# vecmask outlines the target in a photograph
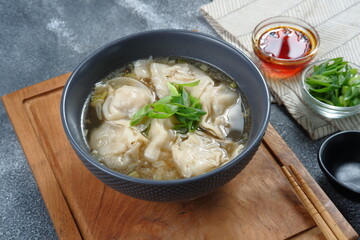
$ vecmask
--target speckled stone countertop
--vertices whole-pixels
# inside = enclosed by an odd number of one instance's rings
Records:
[[[108,0],[102,1],[88,0],[84,1],[62,0],[20,0],[14,1],[0,0],[0,79],[1,83],[0,92],[1,96],[20,89],[73,70],[86,56],[99,47],[122,36],[145,30],[165,28],[194,29],[209,34],[216,35],[198,11],[201,6],[210,0],[191,0],[182,1],[158,0],[154,1],[138,0]],[[57,235],[24,154],[3,106],[0,105],[0,239],[57,239]],[[317,152],[320,145],[324,140],[311,141],[305,132],[293,120],[286,111],[280,106],[273,104],[270,121],[311,174],[358,233],[360,233],[360,203],[345,199],[331,187],[319,168],[317,162]]]

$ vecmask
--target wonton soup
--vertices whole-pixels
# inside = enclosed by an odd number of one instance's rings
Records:
[[[201,62],[185,58],[150,58],[138,60],[125,66],[121,66],[99,81],[95,86],[83,110],[83,131],[92,154],[99,162],[114,170],[134,177],[158,180],[167,180],[193,177],[210,171],[228,162],[235,157],[244,149],[251,123],[248,105],[246,99],[234,80],[214,67]]]

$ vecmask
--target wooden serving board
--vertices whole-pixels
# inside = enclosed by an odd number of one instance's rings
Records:
[[[47,207],[55,228],[60,239],[210,239],[324,239],[321,233],[310,216],[302,206],[281,170],[280,165],[294,164],[348,237],[355,240],[357,234],[314,180],[270,124],[261,146],[249,164],[235,179],[216,191],[204,197],[188,202],[160,203],[138,200],[124,195],[108,187],[98,180],[85,168],[72,149],[63,130],[59,109],[62,89],[70,74],[65,74],[4,96],[2,99],[25,153]]]

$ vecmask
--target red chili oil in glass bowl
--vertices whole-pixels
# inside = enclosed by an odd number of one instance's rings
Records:
[[[319,36],[313,27],[300,19],[288,17],[274,17],[264,21],[255,27],[252,37],[252,41],[254,52],[261,61],[261,69],[273,78],[286,78],[294,75],[303,69],[314,57],[317,53],[320,41],[319,40]]]

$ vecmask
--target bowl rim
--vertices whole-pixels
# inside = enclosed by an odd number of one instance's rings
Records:
[[[353,106],[347,107],[343,107],[330,105],[320,101],[312,96],[308,90],[307,85],[305,82],[306,78],[311,72],[312,71],[314,66],[328,61],[330,61],[333,59],[323,59],[314,62],[309,65],[302,71],[301,76],[301,87],[303,91],[311,100],[315,102],[322,107],[328,109],[338,111],[348,111],[359,110],[360,112],[360,104]],[[348,61],[347,61],[350,66],[354,66],[355,67],[360,71],[360,66],[352,62]],[[360,72],[356,73],[360,75]]]
[[[341,135],[354,134],[354,133],[360,136],[360,131],[354,130],[345,130],[347,131],[342,131],[334,134],[327,138],[321,145],[318,151],[318,163],[321,169],[325,174],[328,177],[337,184],[343,188],[347,190],[356,195],[360,196],[360,191],[357,191],[352,188],[349,187],[341,181],[336,178],[327,168],[324,163],[324,159],[322,158],[322,154],[325,149],[329,143],[329,142],[333,140],[337,137]]]
[[[253,47],[265,54],[255,43],[256,43],[256,39],[257,33],[265,27],[267,27],[270,25],[277,25],[282,26],[279,24],[287,24],[300,27],[303,28],[312,33],[315,38],[316,42],[316,46],[315,47],[309,54],[302,57],[297,58],[293,59],[287,59],[275,57],[270,57],[280,63],[296,63],[300,61],[304,61],[308,59],[310,59],[318,52],[320,45],[320,36],[316,30],[312,25],[305,21],[300,18],[280,15],[278,16],[270,17],[265,19],[256,25],[253,30],[251,34],[251,39]],[[293,23],[288,21],[290,21],[291,20],[295,22]],[[266,24],[264,26],[260,26],[264,24]],[[274,21],[272,22],[269,21]]]
[[[270,101],[270,94],[264,77],[252,60],[244,53],[237,49],[235,47],[221,39],[215,37],[208,34],[188,30],[170,29],[161,29],[157,30],[151,30],[135,33],[119,38],[108,43],[99,48],[86,57],[75,69],[67,81],[62,94],[60,106],[61,116],[62,123],[66,134],[72,146],[88,163],[115,178],[130,182],[134,182],[138,184],[155,185],[162,186],[182,184],[188,183],[204,179],[217,174],[235,165],[241,157],[251,154],[251,150],[258,145],[261,141],[269,123],[271,102]],[[114,46],[123,41],[151,34],[162,34],[160,33],[187,35],[194,37],[204,38],[216,43],[233,51],[242,56],[258,74],[264,87],[267,101],[266,107],[266,111],[263,123],[261,127],[258,131],[259,133],[253,140],[250,145],[247,145],[245,150],[243,151],[237,156],[222,166],[200,175],[188,178],[169,180],[158,180],[138,178],[123,174],[107,167],[99,162],[88,153],[81,148],[72,135],[66,116],[66,109],[65,100],[67,97],[69,89],[72,87],[75,76],[83,67],[89,59],[93,58],[100,54],[103,50]]]

